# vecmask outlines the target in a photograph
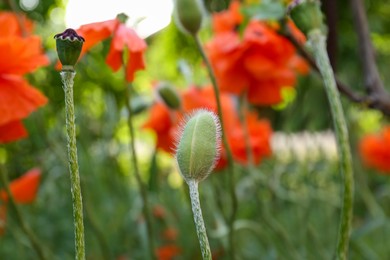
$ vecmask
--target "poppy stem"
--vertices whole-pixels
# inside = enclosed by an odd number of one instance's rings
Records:
[[[189,191],[191,200],[191,205],[193,213],[195,225],[200,245],[203,259],[206,260],[211,260],[212,256],[207,235],[201,209],[198,188],[198,182],[195,180],[191,180],[187,181],[189,187]]]
[[[340,165],[343,182],[343,201],[341,215],[341,221],[339,229],[338,239],[336,253],[336,259],[341,260],[347,259],[349,242],[352,227],[353,209],[353,200],[354,180],[351,153],[349,143],[348,131],[346,122],[338,91],[337,91],[335,78],[329,60],[326,49],[326,37],[322,34],[320,30],[313,30],[308,34],[310,47],[312,48],[314,57],[323,79],[326,92],[329,100],[337,141],[338,149],[340,156]]]
[[[232,210],[231,215],[229,221],[229,239],[230,255],[232,259],[235,259],[234,229],[234,222],[236,217],[238,206],[238,201],[234,184],[235,183],[234,176],[234,164],[233,155],[230,146],[228,142],[224,125],[223,120],[223,116],[221,103],[220,98],[220,94],[218,86],[214,72],[210,62],[202,46],[199,36],[196,34],[194,37],[197,47],[205,63],[211,80],[215,95],[217,106],[217,110],[221,125],[222,137],[223,144],[225,148],[227,158],[229,175],[229,187],[232,203]]]
[[[134,141],[135,143],[135,134],[132,117],[133,113],[131,110],[131,95],[130,91],[132,86],[125,86],[125,104],[128,114],[128,124],[131,142],[130,140],[130,147],[132,155],[132,161],[134,169],[134,173],[139,187],[141,196],[143,203],[143,213],[145,217],[147,230],[148,242],[149,251],[151,259],[156,259],[154,246],[153,233],[153,229],[150,211],[149,209],[148,194],[146,187],[141,178],[139,169],[138,164],[138,160],[137,156]]]
[[[24,233],[26,234],[30,241],[39,258],[43,260],[48,259],[45,254],[40,242],[36,237],[25,221],[21,212],[19,208],[15,202],[15,200],[11,191],[10,192],[8,176],[6,171],[4,165],[0,165],[1,171],[0,173],[1,177],[1,181],[7,194],[9,202],[15,213],[16,219]]]
[[[74,78],[77,72],[71,71],[61,71],[60,73],[63,84],[63,87],[65,94],[66,129],[67,133],[68,159],[70,174],[72,199],[73,205],[73,212],[75,231],[75,240],[76,260],[84,260],[85,258],[84,226],[83,219],[83,209],[78,162],[77,153],[76,133],[75,116],[73,94],[73,90]]]

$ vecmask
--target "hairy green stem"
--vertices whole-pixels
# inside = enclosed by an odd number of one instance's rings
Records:
[[[134,141],[135,143],[135,133],[132,118],[133,114],[131,110],[131,95],[130,93],[132,85],[125,87],[125,96],[126,100],[125,104],[128,114],[128,124],[131,142],[130,140],[130,147],[132,155],[132,159],[136,180],[140,190],[141,196],[143,203],[143,212],[145,216],[146,222],[148,241],[149,252],[151,259],[156,259],[154,247],[153,232],[152,221],[149,208],[148,195],[146,187],[141,178],[140,173],[138,166],[138,160],[137,156]]]
[[[23,231],[29,239],[31,243],[32,246],[36,252],[39,258],[43,260],[48,259],[45,254],[40,242],[29,227],[24,219],[22,214],[20,210],[15,202],[13,195],[9,188],[9,182],[7,173],[4,166],[0,164],[0,169],[1,181],[6,192],[8,196],[8,200],[15,213],[16,219],[20,226]]]
[[[336,134],[338,149],[340,157],[340,165],[343,182],[343,199],[337,247],[336,252],[336,259],[342,260],[347,259],[349,242],[352,227],[353,209],[353,194],[354,186],[352,161],[347,127],[338,91],[337,91],[335,79],[329,60],[326,49],[326,37],[318,30],[314,30],[309,33],[309,42],[313,51],[314,57],[323,79],[326,91],[328,97],[333,118],[334,126]]]
[[[227,157],[228,164],[229,178],[229,186],[230,194],[232,202],[232,210],[229,222],[229,239],[230,255],[232,259],[235,259],[234,229],[234,222],[236,217],[238,205],[238,201],[235,189],[234,170],[234,161],[232,152],[229,144],[227,138],[224,124],[223,119],[222,107],[220,99],[220,94],[218,86],[214,72],[210,62],[203,48],[200,40],[198,35],[194,36],[196,43],[197,47],[205,63],[211,80],[215,95],[217,106],[217,110],[221,125],[222,137],[223,144],[225,148]]]
[[[193,213],[195,225],[203,259],[207,260],[211,260],[212,256],[207,235],[201,209],[198,188],[198,182],[194,180],[191,180],[186,183],[188,183],[191,201],[191,205]]]
[[[73,212],[75,231],[75,240],[76,260],[84,260],[85,258],[84,224],[83,221],[83,208],[80,181],[78,161],[77,155],[76,134],[75,116],[73,96],[73,90],[74,78],[77,72],[71,71],[63,71],[60,73],[63,84],[63,87],[65,94],[66,128],[67,134],[68,157],[71,185],[71,190],[73,206]]]

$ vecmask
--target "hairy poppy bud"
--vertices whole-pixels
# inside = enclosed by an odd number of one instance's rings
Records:
[[[198,32],[201,26],[202,20],[202,12],[200,4],[198,0],[176,0],[175,10],[176,20],[179,28],[188,33],[194,35]]]
[[[179,95],[177,91],[174,87],[167,83],[162,83],[157,86],[157,92],[159,96],[169,108],[174,109],[179,109],[181,106],[181,100]]]
[[[290,16],[298,28],[306,35],[311,31],[317,29],[321,31],[325,29],[323,21],[323,15],[320,8],[320,1],[316,0],[295,0],[289,5],[288,10]]]
[[[57,34],[53,37],[56,41],[57,53],[62,65],[63,65],[63,70],[68,70],[73,71],[81,52],[83,44],[85,40],[82,36],[79,36],[75,30],[71,29],[66,29],[63,33]]]
[[[199,182],[206,178],[214,168],[218,159],[220,154],[221,130],[219,119],[214,113],[206,110],[201,109],[196,111],[190,116],[185,124],[182,128],[180,139],[177,145],[176,152],[176,158],[181,174],[187,183],[194,181]]]

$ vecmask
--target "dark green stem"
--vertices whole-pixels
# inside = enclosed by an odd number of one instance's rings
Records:
[[[338,149],[340,157],[340,165],[343,182],[343,201],[341,215],[341,221],[339,230],[339,234],[336,253],[336,259],[344,260],[347,259],[349,242],[352,227],[353,209],[353,194],[354,186],[352,161],[347,127],[338,91],[337,91],[335,79],[329,60],[326,49],[326,37],[318,30],[312,30],[309,34],[309,41],[310,45],[313,50],[313,54],[317,65],[323,78],[324,84],[329,101],[332,114],[337,141]]]
[[[147,229],[148,243],[150,254],[151,259],[156,259],[154,248],[153,232],[152,223],[149,207],[148,196],[147,190],[141,178],[138,166],[138,161],[134,141],[135,143],[135,134],[132,117],[133,114],[131,110],[131,95],[130,93],[132,85],[125,87],[125,96],[126,100],[125,104],[128,114],[128,124],[131,142],[130,140],[130,147],[132,155],[132,159],[136,180],[139,187],[143,203],[143,212],[145,216]]]
[[[216,101],[217,105],[217,110],[221,125],[222,137],[223,144],[225,148],[227,157],[228,164],[229,178],[229,187],[232,203],[232,210],[229,223],[229,239],[230,255],[232,259],[235,259],[234,230],[234,222],[237,214],[238,202],[234,184],[235,184],[234,175],[234,164],[233,155],[229,143],[228,144],[225,128],[223,121],[223,116],[221,103],[220,98],[220,94],[218,86],[214,72],[210,62],[203,48],[200,40],[197,34],[194,36],[196,43],[197,47],[206,65],[212,84],[215,94]]]
[[[201,209],[198,189],[198,185],[197,181],[193,180],[189,181],[188,182],[189,190],[191,201],[191,205],[193,213],[195,225],[202,254],[203,259],[206,260],[211,260],[212,256],[206,231]]]
[[[16,219],[24,233],[26,234],[30,241],[39,258],[43,260],[48,259],[45,255],[43,248],[42,249],[41,244],[35,236],[25,221],[22,214],[20,210],[16,204],[12,193],[11,192],[9,188],[9,183],[7,173],[4,166],[0,164],[1,171],[0,173],[1,177],[1,181],[8,196],[8,200],[10,205],[13,209],[15,213]]]
[[[74,78],[77,72],[71,71],[63,71],[60,73],[63,84],[63,87],[65,94],[66,128],[67,134],[68,157],[71,185],[71,190],[73,206],[73,212],[75,231],[75,240],[76,260],[84,260],[85,258],[84,224],[83,221],[83,209],[78,162],[77,154],[76,133],[75,116],[73,96],[73,90]]]

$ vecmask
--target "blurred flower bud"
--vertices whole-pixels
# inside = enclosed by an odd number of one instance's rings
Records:
[[[202,20],[202,16],[201,3],[197,0],[176,0],[175,8],[176,22],[179,28],[183,31],[192,35],[196,35],[199,30],[201,26]]]
[[[181,174],[187,183],[191,181],[199,182],[206,178],[214,168],[218,159],[220,154],[221,130],[219,119],[214,113],[206,110],[201,109],[196,111],[190,116],[188,118],[187,122],[183,125],[176,151],[176,158]]]
[[[311,31],[317,29],[322,31],[326,28],[323,22],[323,15],[320,8],[320,0],[295,0],[291,2],[288,8],[288,12],[290,16],[294,22],[297,27],[306,35]]]
[[[167,83],[162,83],[158,85],[156,89],[159,96],[168,107],[175,110],[180,108],[181,106],[181,100],[179,95],[177,91],[174,87]]]
[[[131,112],[135,115],[139,114],[143,112],[149,108],[152,104],[152,102],[141,96],[138,96],[131,98]]]
[[[73,71],[81,52],[83,44],[85,40],[83,37],[79,36],[75,30],[68,28],[63,33],[57,34],[53,37],[56,41],[57,53],[60,60],[63,66],[62,70],[69,70]]]

